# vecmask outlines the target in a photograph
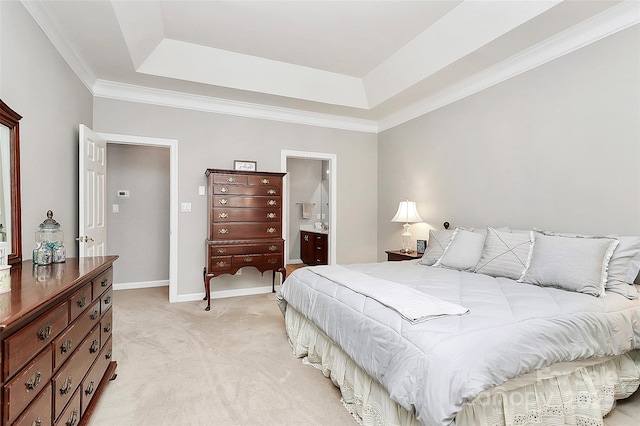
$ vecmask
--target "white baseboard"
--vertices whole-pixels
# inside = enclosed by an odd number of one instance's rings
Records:
[[[136,282],[126,283],[113,283],[113,290],[122,290],[135,289],[157,287],[169,286],[169,280],[159,280],[157,281]]]
[[[301,264],[303,263],[301,259],[289,259],[288,264]]]
[[[262,294],[271,293],[273,289],[269,286],[265,286],[261,287],[255,287],[233,290],[211,291],[211,299],[216,299],[232,297],[244,296]],[[180,295],[177,295],[176,302],[185,302],[203,300],[205,296],[204,292],[196,293]],[[276,285],[276,292],[279,287],[279,285]]]

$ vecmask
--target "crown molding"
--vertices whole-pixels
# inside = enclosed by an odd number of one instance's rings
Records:
[[[96,97],[135,102],[207,112],[245,117],[332,128],[370,133],[378,133],[377,122],[369,120],[283,108],[197,95],[102,80],[97,80],[92,89],[93,95]]]
[[[499,63],[409,106],[378,121],[379,132],[387,130],[481,91],[588,45],[632,26],[640,23],[640,3],[636,0],[628,0],[612,8],[531,47]]]
[[[96,79],[95,75],[61,30],[58,22],[50,11],[49,7],[45,1],[35,1],[21,0],[21,3],[30,14],[43,31],[46,36],[85,86],[91,91]]]

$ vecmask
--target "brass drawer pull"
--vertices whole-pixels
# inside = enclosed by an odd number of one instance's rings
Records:
[[[52,325],[48,324],[38,331],[38,339],[42,341],[46,340],[47,339],[51,336],[52,330]]]
[[[229,216],[229,214],[225,212],[223,213],[219,213],[219,218],[228,218]]]
[[[90,318],[92,320],[96,320],[98,318],[99,314],[98,310],[97,309],[95,310],[91,313]]]
[[[269,189],[267,192],[268,195],[274,195],[276,194],[276,190],[274,189]]]
[[[274,206],[277,205],[277,201],[275,200],[270,200],[266,203],[270,206]]]
[[[87,387],[85,391],[85,395],[91,395],[94,391],[94,381],[91,381]]]
[[[109,296],[104,299],[104,303],[105,305],[109,305],[111,302],[111,296]]]
[[[226,261],[220,261],[216,263],[216,266],[221,268],[226,266],[227,265]]]
[[[219,234],[228,234],[229,232],[230,231],[226,228],[223,228],[218,231]]]
[[[108,285],[108,281],[109,283],[108,279],[105,279],[101,281],[101,287],[107,287]]]
[[[73,410],[72,414],[68,421],[64,424],[66,424],[66,426],[75,426],[75,425],[77,422],[78,418],[78,414],[77,410]]]
[[[103,328],[103,330],[106,334],[107,333],[111,331],[111,323],[107,323]]]
[[[65,380],[64,385],[61,389],[60,387],[60,394],[63,395],[67,394],[71,389],[72,387],[72,379],[71,377],[67,377]]]
[[[219,204],[224,205],[228,204],[228,200],[223,198],[219,200]]]
[[[308,235],[304,235],[304,239],[305,241],[309,241],[309,236]]]
[[[86,297],[83,296],[81,299],[79,299],[77,303],[79,308],[83,308],[86,305],[87,301]]]
[[[266,232],[270,234],[272,234],[276,232],[277,231],[276,228],[272,227],[268,228],[267,228]]]
[[[235,182],[235,179],[232,177],[228,177],[227,180],[227,182],[231,183]]]
[[[244,258],[244,262],[247,263],[249,263],[253,261],[253,257],[249,256],[248,256]]]
[[[35,421],[32,422],[32,426],[42,426],[42,420],[39,416]]]
[[[224,248],[218,248],[217,251],[218,254],[223,254],[227,252],[228,251]]]
[[[269,184],[269,179],[265,178],[260,181],[264,184]]]
[[[34,389],[40,384],[41,378],[42,373],[40,371],[36,371],[35,375],[27,381],[26,386],[27,390],[32,390]]]
[[[267,214],[267,218],[269,219],[273,219],[276,218],[276,213],[272,212],[271,212]]]
[[[111,350],[109,351],[105,354],[105,359],[107,359],[107,360],[111,359],[112,355],[112,351]]]
[[[60,349],[62,354],[66,353],[70,351],[72,347],[72,340],[73,339],[69,338],[62,344]]]
[[[272,252],[275,251],[279,250],[278,249],[278,247],[274,245],[271,246],[267,249]]]
[[[224,187],[222,187],[221,190],[222,193],[226,193],[228,192],[228,188]]]
[[[272,259],[268,259],[268,263],[271,264],[275,264],[277,263],[277,259],[276,259],[270,258]]]
[[[92,354],[98,352],[100,345],[98,340],[93,340],[93,341],[89,349],[89,352]]]

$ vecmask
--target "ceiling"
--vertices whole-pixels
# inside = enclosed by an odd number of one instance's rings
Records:
[[[458,1],[102,1],[22,1],[24,5],[94,96],[366,131],[376,132],[404,122],[570,52],[599,39],[640,22],[640,10],[638,1]]]

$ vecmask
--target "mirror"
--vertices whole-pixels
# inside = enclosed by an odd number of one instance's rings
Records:
[[[0,237],[9,243],[8,264],[18,263],[22,261],[21,238],[21,219],[19,141],[19,121],[22,117],[0,100],[0,223],[2,227]]]

